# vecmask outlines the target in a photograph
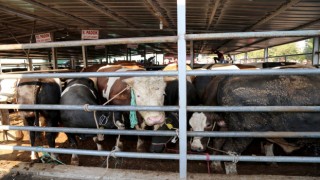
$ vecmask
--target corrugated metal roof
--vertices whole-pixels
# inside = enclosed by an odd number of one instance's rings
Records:
[[[176,0],[67,0],[0,0],[0,43],[4,44],[15,43],[29,43],[33,25],[35,20],[35,33],[55,32],[56,41],[81,40],[81,29],[100,29],[100,38],[131,37],[142,37],[176,35],[177,21],[177,7]],[[187,28],[187,33],[243,32],[258,31],[315,29],[320,29],[320,0],[195,0],[187,0],[186,14]],[[214,48],[233,54],[259,49],[302,39],[306,37],[297,38],[280,38],[264,39],[258,38],[230,40],[198,41],[194,42],[194,48],[196,53],[211,53]],[[159,51],[175,53],[177,45],[173,43],[168,44],[150,44],[146,47],[148,52]],[[81,56],[81,48],[58,49],[58,57]],[[104,50],[94,50],[94,47],[89,47],[89,57],[94,58],[104,57]],[[119,54],[127,52],[125,46],[119,45],[110,47],[110,54]],[[0,52],[0,57],[13,56],[17,57],[26,55],[21,51],[12,51],[10,52]],[[31,50],[31,57],[48,57],[48,51],[43,50]],[[161,20],[164,25],[163,29],[158,28]],[[139,46],[140,50],[136,53],[143,51],[144,46]]]

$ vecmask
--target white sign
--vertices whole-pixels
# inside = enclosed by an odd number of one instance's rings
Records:
[[[42,34],[39,34],[35,35],[35,38],[37,43],[50,42],[52,41],[51,33],[46,33]]]
[[[127,44],[127,48],[133,49],[137,49],[138,48],[138,44]]]
[[[99,39],[99,30],[82,30],[82,34],[81,38],[84,39]]]

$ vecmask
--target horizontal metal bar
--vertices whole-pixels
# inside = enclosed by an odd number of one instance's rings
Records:
[[[105,105],[107,106],[99,105],[90,105],[86,106],[82,105],[62,105],[42,104],[33,105],[29,104],[1,104],[0,109],[16,109],[31,110],[35,109],[42,110],[78,110],[99,111],[128,111],[132,110],[137,111],[178,111],[180,107],[176,106],[125,106]]]
[[[176,106],[121,106],[109,105],[105,106],[99,105],[89,105],[85,107],[82,105],[62,105],[40,104],[35,105],[23,104],[1,104],[0,109],[16,109],[31,110],[35,109],[44,110],[86,110],[85,108],[90,111],[128,111],[132,110],[137,111],[178,111],[180,107]],[[198,112],[320,112],[320,106],[187,106],[187,111]]]
[[[98,77],[116,77],[133,76],[137,77],[148,76],[177,76],[179,72],[175,71],[132,71],[128,72],[88,72],[74,73],[76,72],[68,73],[40,73],[20,74],[6,74],[4,73],[0,75],[0,79],[9,79],[30,78],[77,78]]]
[[[178,160],[180,155],[176,154],[154,153],[147,153],[125,152],[121,152],[117,151],[117,152],[106,151],[84,150],[74,149],[52,148],[34,147],[20,146],[0,145],[0,150],[9,150],[28,151],[45,152],[63,154],[75,154],[82,155],[99,156],[103,156],[105,157],[111,155],[111,154],[116,157],[132,158],[153,159],[167,159]],[[208,156],[203,154],[201,155],[192,155],[188,154],[187,157],[188,160],[224,161],[233,161],[235,160],[247,162],[288,162],[292,163],[296,162],[303,163],[320,163],[320,157],[308,157],[290,156],[286,157],[280,156],[240,156],[218,155],[212,155]]]
[[[206,76],[225,75],[238,75],[236,76],[245,75],[292,75],[315,75],[320,74],[320,69],[256,69],[254,70],[193,70],[187,71],[187,75],[190,76],[196,76],[194,75],[202,76]]]
[[[209,158],[212,161],[235,161],[235,160],[240,162],[278,162],[297,163],[320,163],[320,157],[311,157],[291,156],[240,156],[218,155],[214,156],[210,155]],[[207,156],[203,155],[188,155],[187,158],[189,160],[200,160],[207,161]]]
[[[5,50],[24,49],[34,49],[41,48],[62,47],[66,47],[85,46],[106,45],[128,44],[132,44],[153,43],[167,43],[171,42],[173,43],[177,42],[178,38],[177,36],[163,36],[159,37],[149,37],[127,38],[118,38],[110,39],[88,40],[66,41],[54,42],[42,43],[20,44],[12,44],[0,45],[0,50]]]
[[[168,131],[160,130],[156,131],[152,130],[142,130],[144,131],[138,130],[128,130],[108,129],[99,129],[79,128],[58,127],[45,127],[25,126],[16,126],[0,125],[0,130],[16,130],[31,131],[35,131],[60,132],[64,132],[80,134],[95,134],[116,135],[127,135],[148,136],[175,136],[177,132],[173,131]]]
[[[210,132],[190,131],[188,132],[188,136],[193,137],[197,136],[198,137],[227,137],[225,138],[232,137],[242,138],[245,137],[264,138],[311,138],[320,138],[320,132],[242,132],[232,131],[220,132],[214,131]]]
[[[23,126],[16,126],[0,125],[0,130],[13,130],[36,131],[59,132],[77,133],[80,134],[97,134],[116,135],[120,134],[121,135],[128,135],[151,136],[177,136],[176,132],[173,130],[164,131],[162,130],[152,131],[154,130],[146,130],[142,131],[138,130],[126,130],[104,129],[100,129],[78,128],[56,127],[45,127]],[[244,137],[267,138],[277,138],[281,137],[286,138],[320,138],[320,132],[238,132],[228,131],[224,132],[210,131],[202,132],[204,131],[188,131],[186,136],[192,137],[196,136],[201,137]]]
[[[113,77],[134,76],[138,77],[147,76],[178,76],[178,71],[139,71],[137,72],[93,72],[71,73],[42,73],[20,74],[1,74],[0,79],[9,79],[30,78],[73,78],[96,77]],[[196,76],[194,75],[203,76],[227,75],[301,75],[316,74],[320,74],[320,69],[258,69],[256,70],[244,70],[238,71],[232,70],[193,70],[187,71],[187,76]]]
[[[188,106],[186,111],[199,112],[320,112],[320,106]]]
[[[251,38],[269,38],[290,37],[310,37],[319,36],[320,34],[320,30],[301,30],[297,31],[278,31],[258,32],[243,32],[223,33],[215,33],[195,34],[186,34],[185,37],[186,40],[205,40],[226,39],[230,39]]]

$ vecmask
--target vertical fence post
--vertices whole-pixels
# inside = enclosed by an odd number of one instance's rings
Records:
[[[313,41],[313,60],[312,64],[315,65],[315,64],[319,64],[319,37],[315,37]]]
[[[264,62],[268,62],[268,56],[269,56],[268,52],[268,48],[265,48],[264,51]]]
[[[179,119],[179,146],[180,158],[179,165],[180,179],[186,179],[187,169],[187,135],[186,131],[187,131],[186,102],[186,41],[185,37],[186,29],[186,0],[177,0],[177,4],[178,36],[178,61],[179,83]]]

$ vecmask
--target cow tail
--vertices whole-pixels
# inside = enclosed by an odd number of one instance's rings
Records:
[[[39,97],[38,97],[42,84],[43,83],[36,83],[34,91],[34,98],[35,96],[34,100],[34,104],[39,104]],[[40,114],[39,110],[34,110],[35,118],[34,126],[39,126],[39,114]]]

